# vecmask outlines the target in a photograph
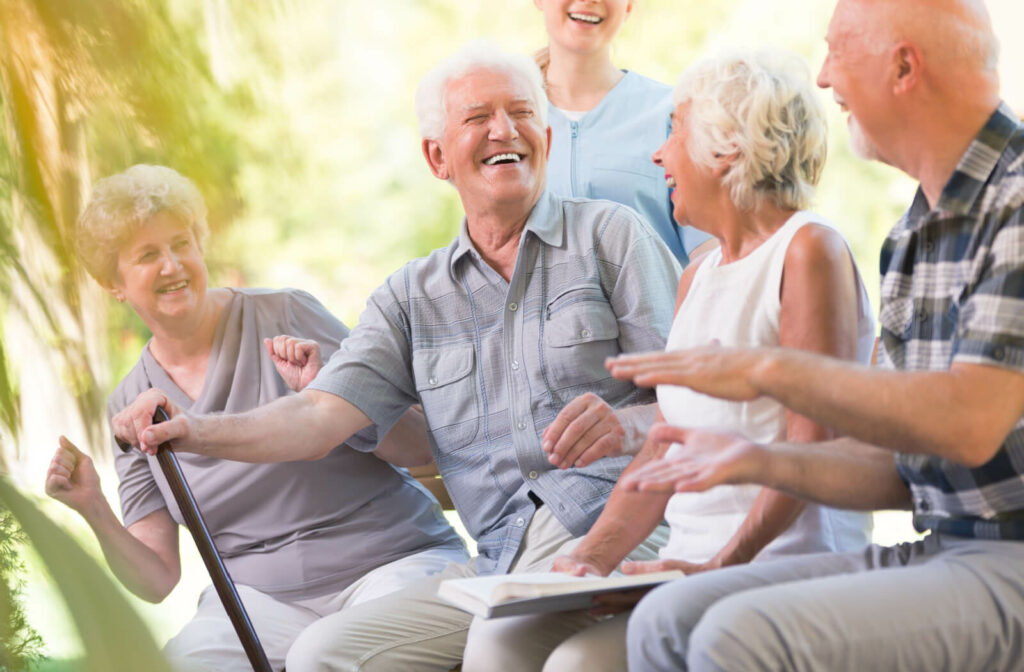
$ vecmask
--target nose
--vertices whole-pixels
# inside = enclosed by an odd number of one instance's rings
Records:
[[[173,250],[168,247],[163,253],[163,264],[161,270],[162,273],[168,275],[172,274],[181,268],[180,256]]]
[[[662,156],[665,145],[667,142],[663,143],[655,152],[652,157],[652,162],[659,166],[663,166]]]
[[[496,111],[491,120],[489,131],[489,138],[493,140],[506,141],[514,140],[518,138],[519,134],[514,121],[505,110],[500,109]]]
[[[830,60],[828,54],[823,61],[816,79],[817,86],[823,89],[831,88],[831,85],[827,73]]]

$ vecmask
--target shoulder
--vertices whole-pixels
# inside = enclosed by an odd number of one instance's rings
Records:
[[[141,356],[132,368],[118,383],[108,397],[107,402],[108,415],[112,416],[124,408],[140,394],[151,387]]]
[[[787,272],[803,270],[814,271],[840,263],[849,258],[849,253],[846,241],[840,233],[830,225],[824,223],[824,219],[819,218],[809,221],[794,233],[785,253],[785,267]]]
[[[626,81],[629,85],[631,89],[631,93],[637,93],[646,94],[656,98],[664,97],[671,94],[672,90],[671,86],[665,83],[645,76],[633,71],[626,71]]]

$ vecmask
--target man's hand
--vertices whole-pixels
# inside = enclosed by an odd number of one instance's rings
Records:
[[[761,483],[756,477],[765,475],[768,462],[768,454],[764,447],[754,443],[737,434],[679,428],[659,423],[651,429],[648,440],[683,444],[683,450],[672,456],[654,460],[622,478],[621,485],[627,491],[662,492],[699,492],[724,484]]]
[[[272,339],[264,338],[264,345],[279,374],[292,391],[298,392],[305,388],[315,377],[322,367],[322,358],[319,344],[315,341],[286,335],[278,335]]]
[[[637,575],[676,570],[682,571],[685,575],[719,568],[721,565],[712,559],[705,563],[698,564],[676,559],[659,559],[647,561],[627,561],[623,563],[621,568],[623,573],[629,575]]]
[[[556,557],[551,569],[554,572],[560,572],[581,577],[586,575],[607,576],[610,572],[603,569],[595,564],[570,554]]]
[[[188,450],[193,439],[189,416],[171,402],[160,389],[152,388],[142,393],[128,406],[123,409],[111,419],[112,428],[116,437],[122,441],[138,448],[149,455],[155,455],[159,446],[166,441],[175,440],[175,449]],[[157,425],[153,425],[153,416],[158,406],[162,406],[167,413],[170,419]]]
[[[45,490],[47,495],[61,502],[77,512],[84,515],[87,511],[89,506],[102,496],[99,477],[90,457],[82,452],[64,436],[60,436],[58,448],[50,464],[46,475]]]
[[[713,397],[735,401],[751,401],[761,396],[761,392],[755,385],[754,380],[760,368],[770,363],[772,349],[726,348],[714,344],[707,346],[684,350],[638,354],[624,354],[608,360],[606,366],[614,377],[621,380],[630,380],[641,387],[652,387],[662,384],[683,386]]]
[[[574,399],[564,407],[555,419],[542,433],[542,449],[547,453],[550,463],[562,469],[567,469],[573,466],[584,467],[603,457],[623,455],[624,441],[627,433],[619,416],[604,400],[592,393],[586,393]]]

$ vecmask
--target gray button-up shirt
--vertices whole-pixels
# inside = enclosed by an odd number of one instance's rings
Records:
[[[615,407],[652,402],[652,392],[612,378],[604,367],[605,359],[620,353],[663,349],[671,323],[679,266],[659,236],[629,208],[611,202],[560,198],[544,193],[527,220],[510,283],[478,256],[465,225],[453,244],[405,265],[373,293],[358,325],[308,388],[334,393],[354,404],[386,431],[413,402],[423,404],[437,464],[463,522],[478,543],[477,571],[483,573],[508,571],[536,506],[528,495],[531,490],[574,535],[583,535],[600,514],[615,481],[630,458],[603,459],[583,469],[558,470],[548,463],[539,436],[568,401],[585,392],[594,392]]]

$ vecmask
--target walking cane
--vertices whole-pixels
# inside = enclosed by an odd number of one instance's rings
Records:
[[[269,672],[273,671],[241,600],[217,550],[193,495],[186,481],[176,456],[168,441],[159,446],[156,457],[173,494],[186,525],[194,540],[222,603],[240,640],[254,672]],[[166,421],[169,417],[164,409],[158,406],[153,417],[154,424]],[[133,447],[119,439],[115,439],[123,452],[128,452]]]

